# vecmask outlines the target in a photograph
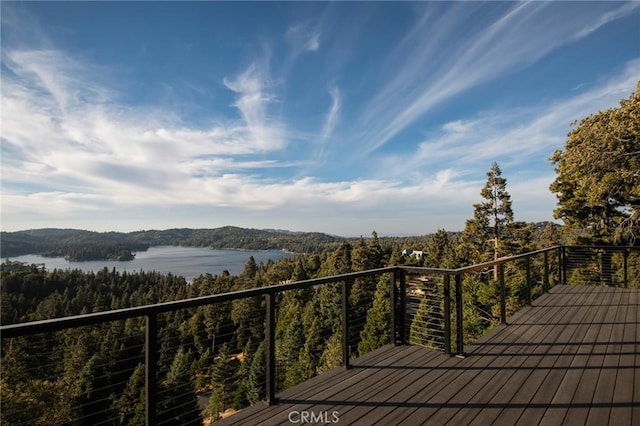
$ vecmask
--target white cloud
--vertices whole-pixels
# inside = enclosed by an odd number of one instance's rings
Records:
[[[636,9],[640,7],[640,2],[624,2],[619,8],[602,14],[597,21],[590,23],[576,34],[575,38],[577,39],[585,37],[589,35],[601,27],[611,22],[624,17],[631,13]]]
[[[587,91],[534,108],[522,108],[505,111],[484,111],[472,117],[452,122],[448,122],[441,126],[441,131],[428,138],[419,144],[416,151],[401,157],[396,156],[394,164],[410,169],[419,169],[426,166],[452,162],[462,165],[470,165],[482,163],[490,164],[493,160],[513,164],[531,163],[535,161],[548,164],[547,159],[555,149],[559,149],[563,147],[572,122],[603,109],[617,106],[620,99],[627,98],[635,89],[640,73],[640,58],[630,62],[616,75],[605,81],[600,81]]]
[[[337,123],[339,116],[341,105],[341,98],[339,89],[336,87],[332,87],[329,91],[332,101],[330,109],[326,116],[323,128],[321,134],[321,141],[325,141],[330,138]]]
[[[473,123],[465,122],[461,120],[450,122],[445,123],[441,128],[445,131],[455,133],[466,133],[473,128]]]
[[[261,170],[266,168],[291,167],[296,163],[251,157],[279,151],[287,145],[283,127],[268,116],[267,107],[274,100],[267,92],[268,82],[257,66],[251,66],[236,78],[225,79],[225,84],[238,95],[235,105],[241,113],[242,120],[219,122],[203,128],[188,127],[170,111],[154,108],[132,107],[119,104],[115,93],[90,77],[96,68],[56,51],[5,51],[2,56],[7,59],[7,69],[3,70],[2,99],[2,178],[3,188],[2,207],[5,224],[8,218],[20,219],[25,211],[47,211],[47,215],[65,214],[114,205],[125,207],[139,205],[177,205],[206,197],[205,177],[222,176],[230,171]],[[238,191],[231,186],[221,186],[228,194]],[[194,193],[183,189],[188,185],[195,185]],[[216,200],[224,205],[224,194]],[[190,199],[184,198],[184,193],[189,193]]]
[[[254,62],[244,72],[234,79],[224,79],[225,86],[240,95],[235,104],[243,116],[246,125],[253,138],[253,142],[258,149],[266,151],[285,148],[286,144],[284,129],[279,125],[270,121],[267,115],[267,105],[274,101],[274,97],[267,93],[268,81],[264,71]]]
[[[294,55],[304,52],[311,52],[319,50],[320,46],[320,33],[308,22],[306,23],[300,23],[289,27],[286,33],[286,37],[290,44],[293,51]]]
[[[264,152],[273,152],[286,146],[281,128],[269,118],[267,108],[273,101],[266,76],[255,64],[236,77],[224,79],[225,86],[237,94],[236,105],[243,120],[218,123],[204,129],[187,128],[178,118],[163,110],[128,107],[117,103],[117,95],[87,78],[82,62],[75,61],[73,67],[61,66],[66,57],[47,50],[44,54],[24,52],[9,52],[14,60],[10,78],[4,78],[1,101],[3,112],[3,186],[2,209],[4,223],[20,223],[27,218],[34,227],[39,220],[82,222],[86,211],[98,218],[117,211],[119,217],[143,208],[181,209],[185,207],[244,210],[257,212],[299,210],[313,215],[334,213],[340,210],[365,213],[391,202],[415,205],[415,197],[438,199],[452,193],[464,198],[466,183],[452,181],[449,171],[409,186],[401,181],[356,179],[349,181],[323,182],[308,176],[294,179],[266,179],[258,174],[244,174],[271,168],[297,165],[255,156]],[[341,106],[340,91],[335,87],[330,90],[331,106],[326,116],[321,136],[329,139],[337,122]],[[92,103],[90,97],[78,95],[84,86],[109,95],[100,97],[100,102]],[[46,219],[33,213],[46,210]]]
[[[320,34],[316,32],[309,34],[308,40],[307,41],[304,46],[305,50],[310,51],[315,51],[319,49],[320,45],[319,38],[320,38]]]

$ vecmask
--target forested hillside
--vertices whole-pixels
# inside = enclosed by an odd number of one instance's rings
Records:
[[[88,260],[130,260],[133,252],[146,250],[149,246],[166,245],[201,247],[208,247],[218,249],[227,248],[253,250],[281,249],[297,253],[320,253],[329,246],[345,239],[316,232],[298,233],[283,231],[248,229],[228,226],[214,229],[177,229],[140,231],[127,233],[113,232],[97,232],[67,229],[42,229],[12,232],[2,232],[0,236],[0,250],[2,257],[7,258],[27,254],[40,254],[44,256],[63,256],[75,261]]]

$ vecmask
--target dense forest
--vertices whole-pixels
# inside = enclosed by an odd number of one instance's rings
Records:
[[[2,234],[2,250],[65,253],[72,247],[91,247],[98,239],[113,245],[113,249],[127,250],[128,244],[163,244],[260,249],[282,247],[299,254],[292,257],[258,264],[250,257],[241,275],[202,275],[189,284],[182,277],[151,272],[129,273],[106,269],[91,274],[75,270],[49,271],[37,266],[7,261],[0,266],[0,296],[2,325],[125,308],[398,265],[455,268],[564,243],[638,245],[640,177],[627,172],[640,169],[637,154],[640,150],[640,119],[630,123],[629,116],[640,117],[640,103],[636,94],[616,108],[584,119],[569,136],[567,146],[551,157],[559,176],[551,188],[558,196],[556,215],[565,225],[516,221],[505,179],[497,163],[492,164],[472,217],[467,220],[462,232],[453,233],[442,230],[424,237],[380,239],[375,231],[367,238],[347,239],[325,235],[251,230],[229,227],[207,230],[142,231],[126,234],[63,230],[41,230]],[[144,317],[1,341],[0,422],[6,424],[144,425]],[[265,398],[265,298],[249,297],[237,300],[161,314],[158,319],[158,424],[201,424]],[[339,282],[278,293],[276,300],[276,389],[282,390],[339,365],[342,360],[341,287]],[[350,319],[349,352],[355,358],[390,342],[390,274],[355,279],[349,290]],[[409,278],[408,299],[413,300],[406,331],[409,342],[440,348],[443,294],[441,277],[426,272]],[[465,339],[477,338],[500,321],[496,269],[466,274],[463,281],[463,324]],[[608,266],[628,265],[628,287],[640,288],[640,256],[599,255],[568,272],[567,283],[580,284],[606,262]],[[508,313],[527,303],[525,272],[514,263],[508,272],[506,287]],[[557,283],[558,268],[551,266],[551,285]],[[424,253],[420,256],[402,255],[407,248]],[[534,270],[543,270],[539,258],[533,258]],[[578,165],[587,163],[590,169],[585,174]],[[609,152],[608,156],[592,156],[593,152]]]

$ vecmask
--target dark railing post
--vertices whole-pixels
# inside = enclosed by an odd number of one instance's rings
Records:
[[[390,326],[391,342],[395,345],[399,344],[397,336],[397,317],[398,305],[397,301],[398,299],[397,282],[399,281],[400,269],[398,268],[393,270],[391,279],[390,292]]]
[[[352,284],[352,280],[342,281],[342,353],[343,365],[346,370],[350,367],[349,361],[350,353],[350,344],[349,339],[350,335],[349,324],[349,295]]]
[[[158,347],[157,342],[157,313],[146,315],[145,344],[145,426],[155,426],[157,422],[156,420],[157,400],[157,351]]]
[[[461,274],[455,274],[455,282],[456,292],[455,296],[456,302],[456,349],[457,355],[464,356],[463,329],[463,306],[462,283]]]
[[[390,305],[391,309],[391,313],[390,318],[392,323],[391,328],[392,340],[393,344],[397,346],[405,344],[404,322],[405,312],[405,289],[406,285],[405,280],[405,271],[400,268],[398,268],[393,271],[393,276],[391,286],[391,301]]]
[[[266,304],[266,352],[265,357],[266,379],[266,390],[265,397],[268,404],[274,404],[277,402],[275,397],[276,383],[275,335],[276,322],[275,319],[275,300],[276,292],[270,292],[265,294]]]
[[[531,274],[531,258],[529,255],[526,259],[526,277],[527,289],[528,305],[532,307],[532,295]]]
[[[504,264],[500,264],[498,267],[499,282],[500,300],[500,318],[502,324],[506,324],[506,292],[504,274]]]
[[[405,327],[406,309],[406,273],[403,269],[400,274],[399,291],[399,297],[398,322],[399,344],[403,346],[406,342],[406,331]]]
[[[544,273],[543,288],[543,292],[546,293],[549,291],[549,272],[548,255],[548,251],[544,251]]]
[[[567,283],[567,259],[566,248],[565,246],[561,246],[559,253],[559,267],[561,271],[561,281],[560,279],[561,284],[566,285]]]
[[[623,251],[623,280],[624,288],[628,288],[628,260],[629,250],[625,248]]]
[[[451,353],[451,321],[450,280],[450,275],[446,274],[444,277],[444,287],[443,291],[444,303],[444,353],[450,355]]]

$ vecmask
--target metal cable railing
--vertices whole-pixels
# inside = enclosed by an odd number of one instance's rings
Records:
[[[419,345],[445,351],[445,324],[446,320],[445,311],[444,283],[446,275],[426,272],[421,274],[411,273],[407,275],[405,302],[405,323],[408,325],[405,338],[408,343],[414,345]]]
[[[640,247],[592,246],[567,246],[563,248],[564,258],[563,269],[565,284],[574,285],[601,285],[630,288],[640,288]]]

